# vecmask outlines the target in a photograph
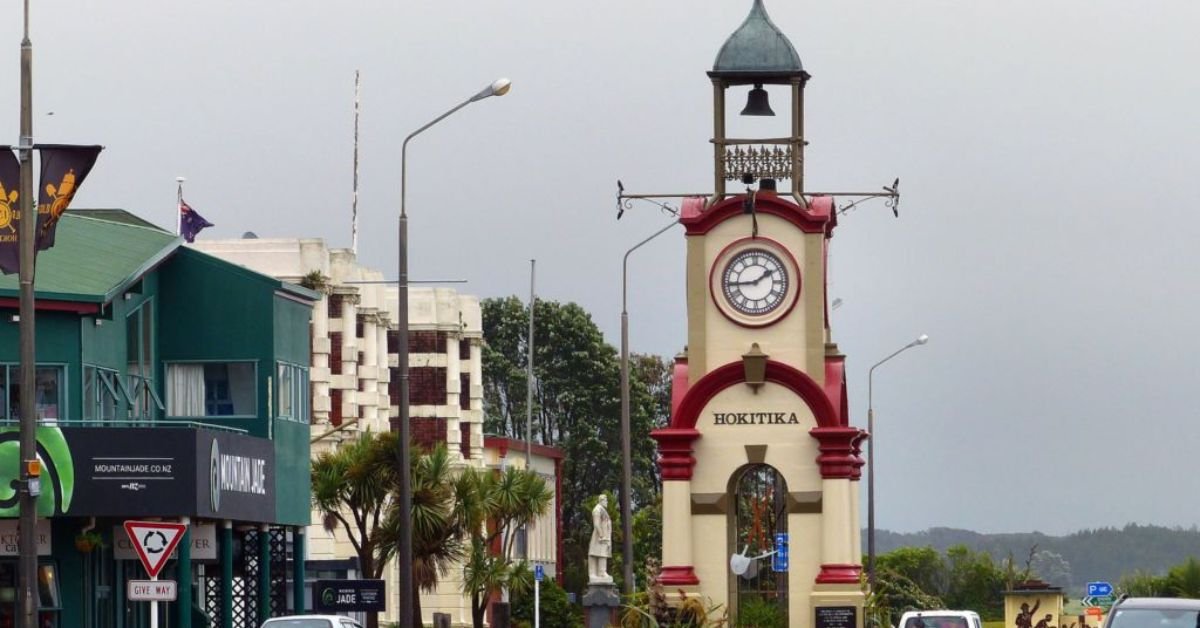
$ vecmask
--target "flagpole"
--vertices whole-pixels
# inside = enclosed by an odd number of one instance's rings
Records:
[[[182,235],[182,210],[183,200],[182,187],[186,178],[182,176],[176,176],[177,186],[177,204],[176,211],[177,225],[176,232],[177,236]]]
[[[352,221],[352,238],[351,249],[353,253],[357,254],[358,234],[358,227],[357,212],[359,185],[359,121],[360,99],[360,72],[356,69],[355,76],[354,122],[353,165]]]
[[[37,217],[33,196],[32,45],[29,33],[29,0],[24,0],[24,35],[21,43],[20,70],[19,210],[21,214],[19,240],[19,379],[22,393],[19,404],[20,440],[19,534],[18,547],[19,594],[18,623],[19,628],[36,628],[36,608],[37,556],[36,531],[37,519],[36,504],[40,471],[37,460],[36,444],[35,387],[35,276]]]

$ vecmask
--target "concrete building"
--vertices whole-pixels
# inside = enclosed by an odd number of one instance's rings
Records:
[[[313,309],[310,377],[312,384],[312,447],[314,457],[365,430],[390,430],[392,418],[398,415],[398,384],[391,380],[391,368],[397,366],[396,287],[386,282],[384,273],[361,266],[350,249],[330,249],[322,239],[253,239],[196,241],[194,248],[282,280],[309,286],[323,295]],[[524,443],[485,438],[483,429],[482,320],[479,298],[449,288],[409,287],[410,421],[414,442],[427,446],[441,441],[459,464],[498,469],[513,465],[524,467],[524,454],[513,455],[511,449],[524,450]],[[530,528],[530,544],[519,538],[515,546],[554,577],[561,548],[558,474],[562,455],[554,449],[534,447],[532,462],[556,493],[550,514]],[[327,532],[317,523],[309,527],[308,557],[310,579],[357,577],[353,548],[343,534]],[[421,605],[427,622],[434,611],[449,613],[455,623],[470,623],[470,602],[461,592],[461,573],[453,570],[434,593],[422,594]],[[390,605],[383,619],[393,622],[396,570],[390,565],[385,571]]]

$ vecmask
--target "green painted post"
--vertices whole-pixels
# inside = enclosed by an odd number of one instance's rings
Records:
[[[191,528],[189,524],[184,530],[182,538],[179,543],[178,548],[177,577],[177,589],[176,614],[178,628],[192,628],[192,615],[191,611],[192,599],[191,575],[192,571],[191,535]],[[186,525],[190,523],[188,517],[183,517],[180,522]]]
[[[233,533],[231,521],[224,520],[221,532],[221,628],[233,628]]]
[[[259,536],[259,579],[258,614],[260,623],[270,618],[270,528],[265,524],[260,527]]]
[[[294,601],[293,610],[294,614],[302,614],[306,612],[305,597],[306,555],[305,538],[306,526],[295,526],[293,534],[293,597]]]

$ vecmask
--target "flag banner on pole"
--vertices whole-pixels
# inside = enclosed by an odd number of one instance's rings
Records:
[[[55,227],[94,164],[103,147],[96,145],[67,145],[45,144],[34,146],[41,154],[41,164],[38,205],[38,225],[37,250],[45,250],[55,245]]]
[[[196,235],[203,229],[214,225],[206,220],[188,205],[181,197],[179,203],[181,235],[185,238],[186,242],[190,243],[194,242]]]
[[[18,202],[20,169],[19,161],[9,146],[0,146],[0,273],[9,274],[18,272],[19,267],[18,220],[19,206]]]

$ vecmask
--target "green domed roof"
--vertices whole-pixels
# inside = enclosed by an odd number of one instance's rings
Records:
[[[711,75],[733,77],[741,75],[753,76],[772,75],[782,77],[800,75],[804,73],[800,58],[789,40],[771,20],[766,11],[761,0],[755,0],[752,9],[742,24],[725,42],[717,55]]]

